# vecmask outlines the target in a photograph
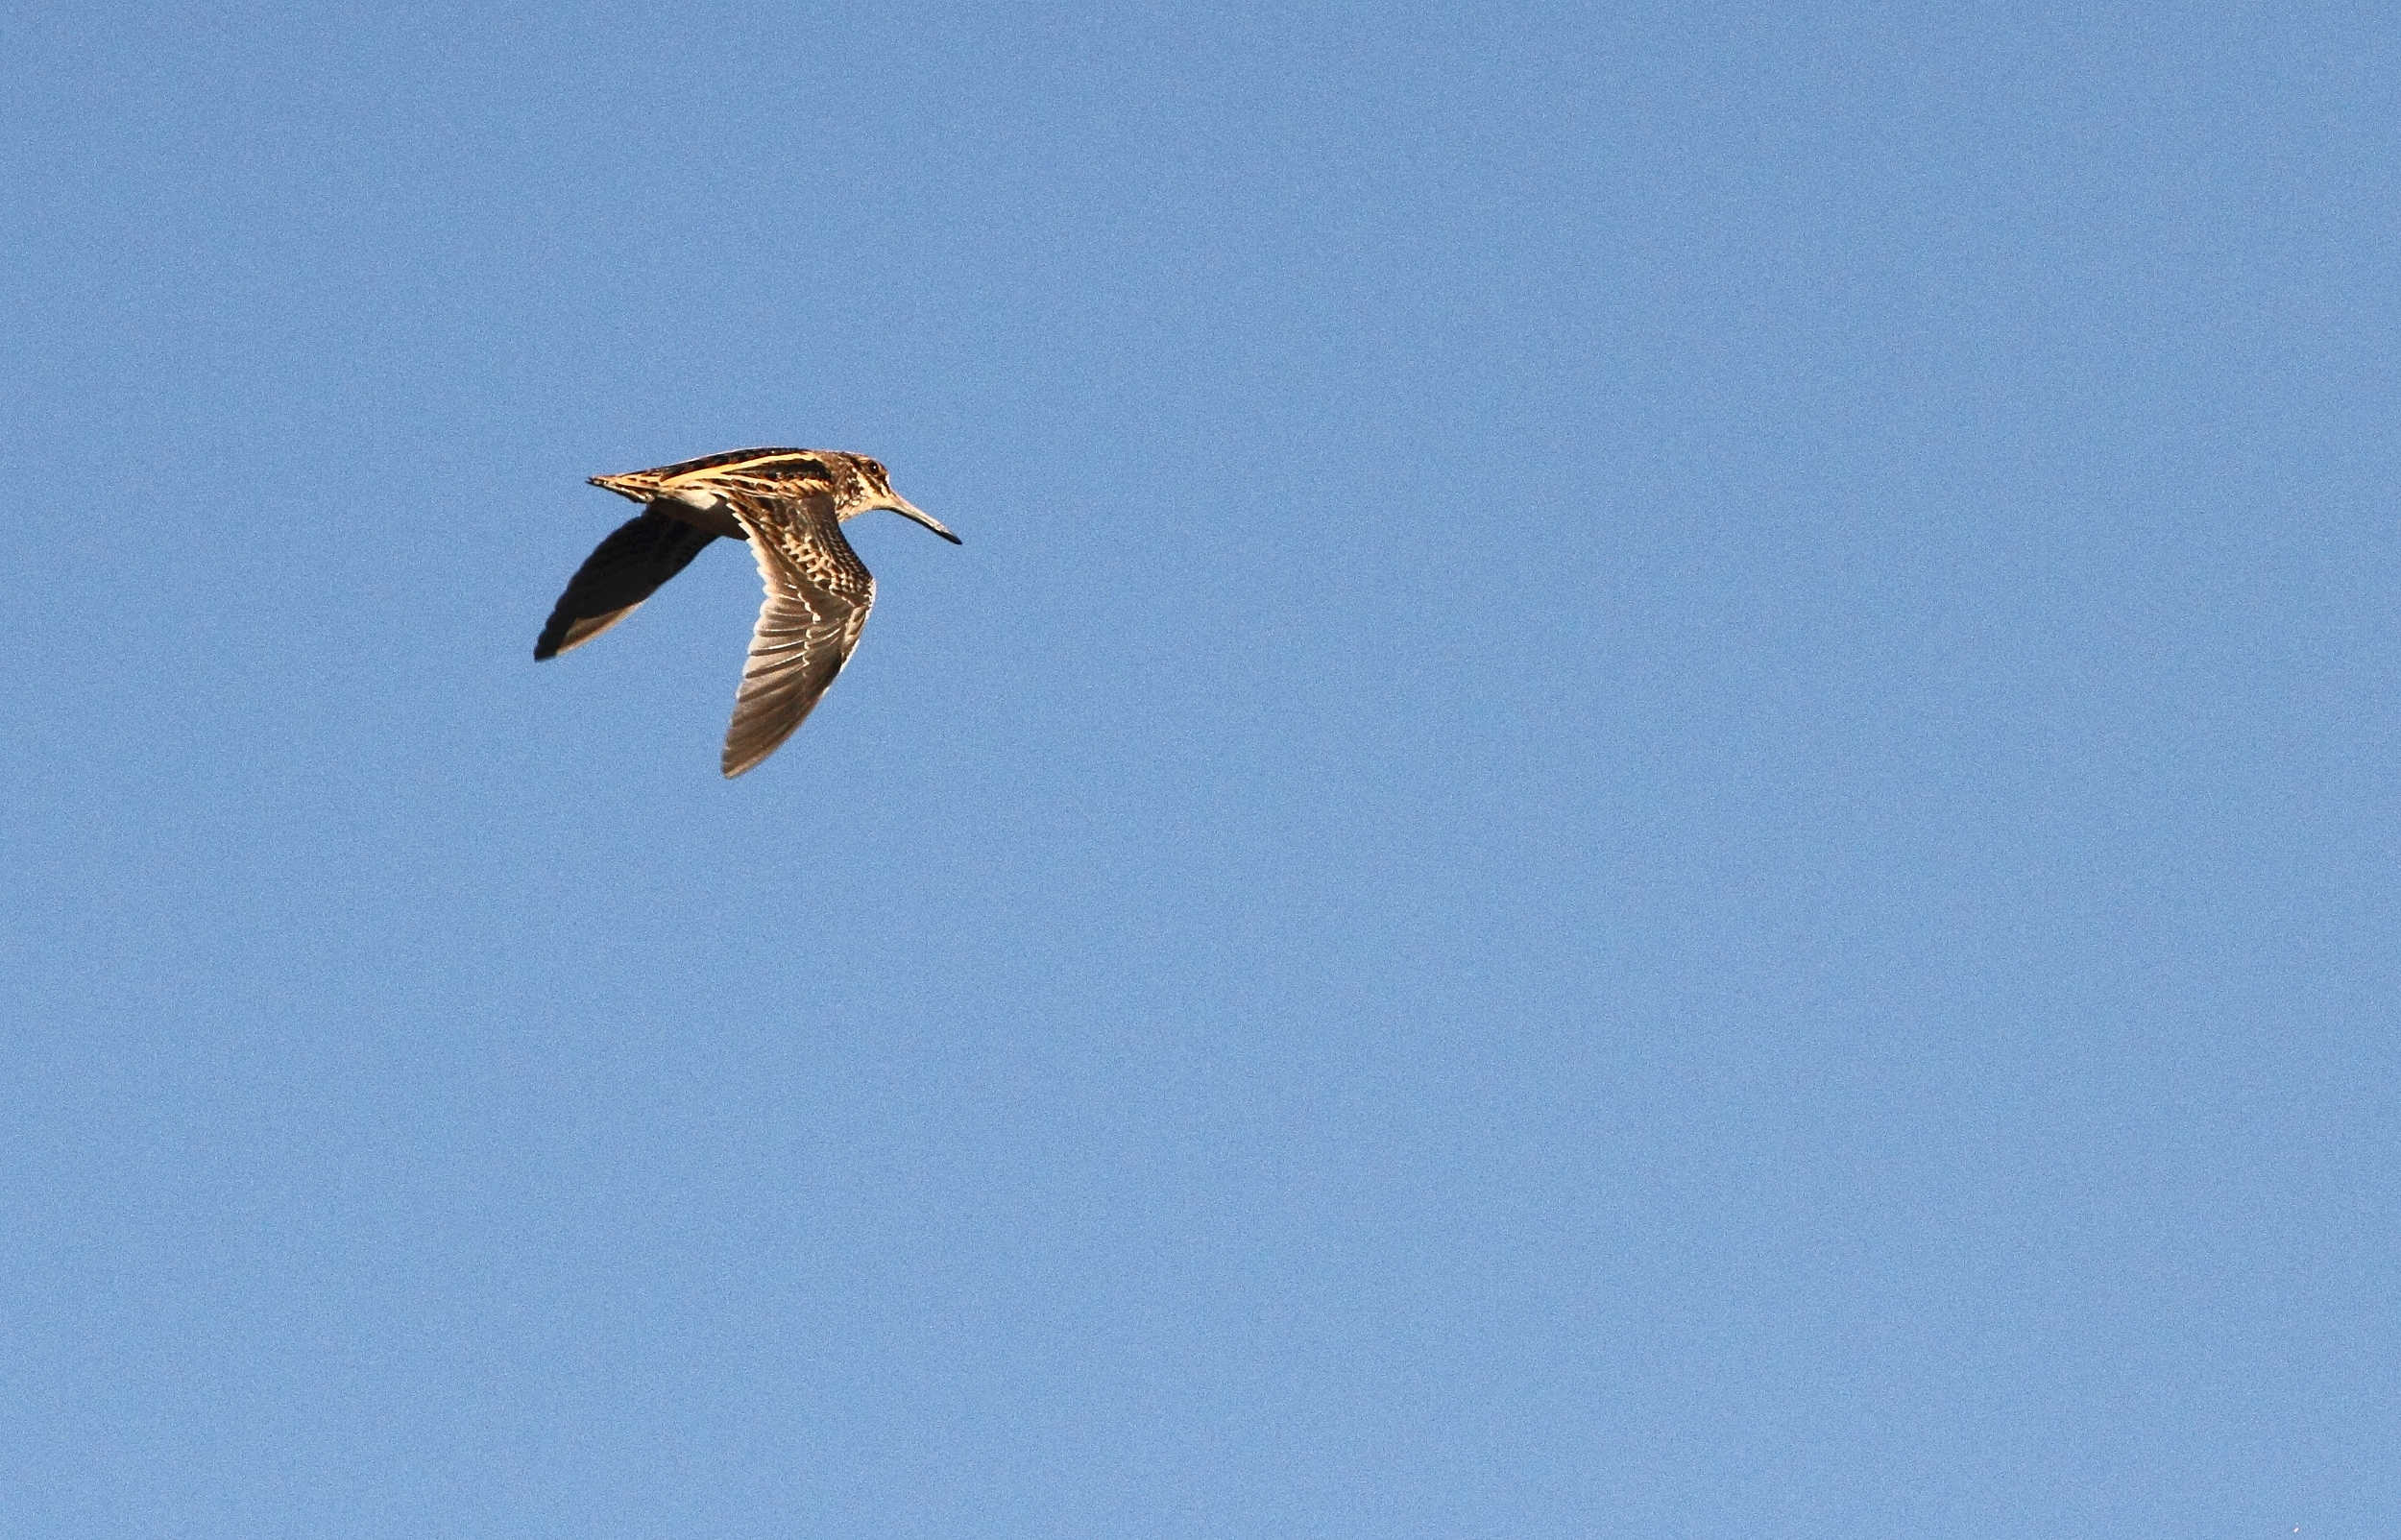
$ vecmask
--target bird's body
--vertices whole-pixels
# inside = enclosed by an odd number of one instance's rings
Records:
[[[765,758],[799,726],[854,650],[873,601],[874,581],[840,532],[840,521],[878,508],[898,512],[955,542],[958,538],[890,491],[885,468],[871,458],[838,451],[762,448],[729,452],[639,472],[591,478],[592,483],[643,504],[645,512],[606,538],[570,580],[536,644],[538,661],[573,649],[617,624],[719,536],[745,539],[758,562],[765,590],[721,761],[725,776],[738,776]]]

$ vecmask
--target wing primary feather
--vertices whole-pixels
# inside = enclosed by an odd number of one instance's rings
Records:
[[[772,754],[804,721],[854,651],[873,602],[873,579],[841,534],[831,489],[820,486],[772,499],[750,494],[731,499],[734,516],[744,525],[761,573],[764,594],[723,750],[720,768],[728,779],[742,775]]]
[[[535,659],[546,660],[583,644],[616,626],[718,537],[650,507],[604,539],[577,570],[555,606],[537,641]]]

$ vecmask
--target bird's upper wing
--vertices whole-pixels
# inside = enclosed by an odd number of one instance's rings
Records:
[[[542,661],[583,644],[621,621],[666,582],[683,569],[715,536],[654,509],[648,509],[609,535],[583,563],[558,601],[538,640],[534,657]]]
[[[766,590],[722,754],[724,776],[737,777],[767,758],[802,722],[850,657],[866,621],[873,597],[873,579],[842,536],[832,491],[817,484],[771,500],[750,493],[728,497],[730,507],[746,530]]]

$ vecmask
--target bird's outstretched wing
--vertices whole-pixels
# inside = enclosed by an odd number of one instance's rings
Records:
[[[556,605],[537,641],[535,658],[544,661],[587,642],[624,619],[664,584],[683,569],[704,547],[718,537],[654,509],[648,509],[609,535],[579,567]]]
[[[847,662],[866,622],[873,597],[873,579],[842,536],[832,491],[820,485],[771,500],[749,494],[727,499],[746,531],[766,590],[723,751],[722,771],[729,780],[759,764],[796,730]]]

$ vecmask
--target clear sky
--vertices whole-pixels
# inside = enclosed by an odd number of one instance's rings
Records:
[[[689,5],[13,5],[0,64],[0,462],[15,514],[0,595],[0,1536],[2191,1537],[2382,1540],[2401,1529],[2401,967],[2395,698],[2401,687],[2401,14],[2381,4],[805,8]],[[729,784],[715,762],[759,591],[744,553],[722,543],[606,639],[537,666],[531,643],[568,573],[628,509],[582,478],[762,443],[868,451],[963,547],[880,514],[851,526],[882,596],[855,663],[776,758]]]

